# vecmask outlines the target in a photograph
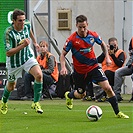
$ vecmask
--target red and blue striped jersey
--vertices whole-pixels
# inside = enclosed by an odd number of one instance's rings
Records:
[[[98,66],[98,63],[95,55],[93,46],[95,43],[95,42],[100,45],[102,44],[102,41],[100,37],[97,33],[92,31],[88,31],[88,35],[85,37],[81,37],[76,33],[78,32],[75,32],[71,35],[70,36],[66,41],[66,42],[63,48],[66,52],[69,52],[70,49],[72,53],[72,55],[74,68],[76,72],[83,74],[85,74],[89,72]]]

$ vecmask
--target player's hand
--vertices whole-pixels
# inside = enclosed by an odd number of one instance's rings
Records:
[[[36,49],[37,52],[39,52],[40,47],[38,43],[34,43],[34,45]]]
[[[67,74],[68,73],[66,68],[62,68],[60,72],[61,75],[66,76]]]
[[[23,40],[19,43],[19,44],[24,46],[25,47],[29,45],[30,44],[30,40],[31,39],[27,38]]]

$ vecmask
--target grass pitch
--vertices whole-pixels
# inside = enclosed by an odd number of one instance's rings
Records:
[[[37,114],[34,110],[30,109],[32,101],[23,101],[9,100],[8,109],[9,109],[7,114],[5,115],[0,114],[0,133],[104,133],[102,132],[109,133],[132,133],[133,131],[133,102],[129,103],[128,100],[129,100],[131,96],[123,95],[124,101],[120,102],[119,104],[120,110],[131,117],[128,119],[122,119],[116,118],[112,109],[109,103],[107,102],[102,102],[104,103],[99,102],[85,101],[78,100],[74,100],[74,106],[73,110],[68,110],[65,105],[65,99],[60,99],[56,98],[52,100],[46,99],[45,100],[40,102],[45,113],[41,114]],[[85,112],[86,110],[90,105],[98,105],[103,110],[103,114],[101,119],[99,121],[95,122],[90,122],[86,116]]]

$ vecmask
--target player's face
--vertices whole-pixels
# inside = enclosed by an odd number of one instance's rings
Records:
[[[18,18],[15,20],[13,20],[15,30],[19,31],[23,30],[25,21],[25,15],[21,15],[16,17]]]
[[[87,35],[87,30],[88,24],[85,20],[84,22],[78,22],[76,25],[76,26],[78,30],[77,33],[78,31],[79,36],[84,37],[88,36]]]

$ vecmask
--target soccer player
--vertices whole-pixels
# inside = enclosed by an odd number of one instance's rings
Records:
[[[2,114],[6,114],[8,110],[7,106],[7,102],[9,98],[11,91],[13,91],[15,87],[17,78],[21,76],[22,75],[22,71],[23,69],[33,75],[35,79],[34,84],[34,102],[33,102],[31,107],[38,113],[42,114],[43,112],[39,103],[40,98],[42,91],[42,72],[38,63],[34,57],[34,54],[32,50],[29,45],[30,45],[30,38],[31,38],[33,42],[35,47],[38,49],[39,47],[34,37],[33,33],[31,29],[30,24],[26,23],[25,22],[25,12],[21,10],[17,9],[15,10],[14,11],[12,16],[13,20],[13,21],[12,25],[5,30],[4,41],[4,43],[6,51],[6,64],[8,80],[7,84],[4,88],[4,90],[1,102],[0,110]]]
[[[111,63],[108,52],[107,47],[104,41],[102,41],[99,35],[95,32],[91,31],[87,29],[88,26],[87,17],[83,15],[80,15],[76,17],[76,23],[77,31],[75,32],[67,39],[60,57],[61,67],[61,71],[59,72],[63,75],[65,75],[67,74],[67,70],[65,64],[65,57],[69,51],[70,49],[72,52],[72,56],[74,68],[74,73],[73,75],[75,83],[76,88],[77,89],[70,92],[67,92],[65,93],[66,103],[68,109],[72,109],[73,107],[73,98],[83,98],[85,95],[85,88],[89,81],[92,82],[93,80],[97,82],[103,89],[107,94],[109,98],[108,100],[112,107],[115,113],[118,118],[129,118],[129,116],[128,116],[123,113],[119,111],[118,103],[115,95],[104,73],[100,67],[99,68],[98,64],[93,48],[93,44],[94,46],[95,42],[100,45],[105,55],[107,65],[110,65]]]

